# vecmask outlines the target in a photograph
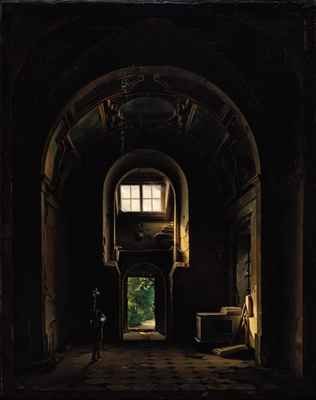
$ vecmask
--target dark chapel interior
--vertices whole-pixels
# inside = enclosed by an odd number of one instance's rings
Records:
[[[223,307],[242,310],[247,301],[251,303],[245,339],[257,366],[287,371],[294,377],[314,377],[316,372],[316,342],[315,193],[316,11],[311,2],[271,2],[211,1],[204,2],[178,1],[154,2],[114,1],[70,4],[5,2],[0,6],[1,30],[1,124],[0,129],[1,227],[1,392],[5,393],[16,389],[19,373],[56,358],[56,354],[89,344],[89,318],[92,289],[99,288],[98,304],[108,318],[104,328],[104,343],[130,347],[125,340],[130,332],[128,321],[128,285],[132,277],[147,277],[154,281],[155,332],[161,340],[160,346],[185,346],[207,341],[210,337],[198,330],[198,312],[202,319],[209,313],[219,313]]]

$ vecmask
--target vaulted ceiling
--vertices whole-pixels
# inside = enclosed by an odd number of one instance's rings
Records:
[[[242,115],[224,93],[201,77],[178,68],[145,66],[122,69],[109,74],[85,88],[69,103],[51,133],[45,165],[45,176],[55,186],[64,181],[85,154],[94,147],[103,147],[105,152],[97,153],[105,158],[112,152],[122,155],[127,152],[138,148],[147,147],[162,150],[168,153],[170,146],[178,148],[178,153],[185,151],[187,156],[193,155],[203,161],[206,169],[218,169],[226,178],[221,183],[235,187],[228,190],[237,191],[259,172],[260,168],[256,147],[250,128]]]

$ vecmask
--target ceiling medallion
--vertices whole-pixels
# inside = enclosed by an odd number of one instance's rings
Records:
[[[170,121],[176,115],[176,111],[172,103],[161,97],[157,96],[152,96],[148,96],[136,97],[127,101],[120,106],[119,111],[119,116],[122,120],[134,122],[140,122],[143,124],[162,123]]]

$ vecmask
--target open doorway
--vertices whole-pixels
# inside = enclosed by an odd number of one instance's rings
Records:
[[[124,327],[123,340],[132,341],[139,341],[143,340],[156,341],[162,341],[166,339],[167,321],[166,294],[166,288],[165,286],[166,278],[159,267],[146,263],[135,265],[128,269],[123,279],[123,325]]]
[[[156,279],[153,277],[136,277],[128,277],[127,284],[127,294],[128,330],[138,332],[154,332],[156,327],[155,308]]]

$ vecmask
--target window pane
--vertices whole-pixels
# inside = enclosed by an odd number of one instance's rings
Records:
[[[131,211],[135,212],[139,212],[140,210],[140,199],[132,199],[131,202]]]
[[[121,209],[123,212],[127,212],[131,211],[130,200],[128,199],[121,199]]]
[[[153,202],[153,211],[160,212],[161,210],[161,200],[159,199],[154,199],[152,200]]]
[[[143,199],[143,210],[144,212],[148,212],[152,211],[152,200],[150,199]]]
[[[160,199],[161,197],[161,185],[152,185],[152,195],[153,195],[152,197],[156,199]]]
[[[139,199],[140,197],[140,187],[137,185],[131,185],[131,197],[134,199]]]
[[[130,186],[128,185],[121,185],[121,198],[124,199],[129,199],[131,197],[130,194]]]
[[[151,185],[143,185],[142,190],[143,188],[143,198],[147,198],[148,199],[152,198]]]
[[[140,185],[120,185],[121,201],[121,210],[124,212],[162,212],[162,185],[152,185],[146,184],[142,186],[142,194],[140,190]]]

